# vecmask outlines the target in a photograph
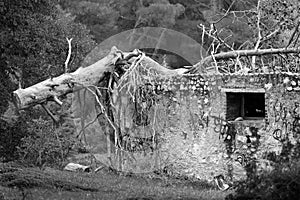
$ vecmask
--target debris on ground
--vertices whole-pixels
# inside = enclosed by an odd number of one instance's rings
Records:
[[[68,163],[64,168],[64,170],[68,171],[79,172],[91,172],[91,166],[85,166],[80,164],[72,163]]]

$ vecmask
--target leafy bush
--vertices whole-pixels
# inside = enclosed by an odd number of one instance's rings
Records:
[[[240,200],[241,199],[258,199],[265,200],[269,199],[278,200],[297,199],[298,194],[300,189],[300,161],[291,165],[278,165],[276,169],[270,173],[257,176],[253,178],[240,183],[236,191],[236,195],[232,199]]]
[[[57,129],[54,128],[51,122],[42,119],[38,119],[29,125],[28,131],[29,129],[30,135],[22,139],[22,143],[18,149],[19,154],[21,162],[31,165],[42,167],[46,165],[49,166],[60,166],[65,159],[69,155],[70,151],[75,143],[75,139],[73,136],[73,131],[72,127],[66,124]]]
[[[28,134],[25,121],[20,118],[16,123],[12,124],[10,124],[5,121],[0,119],[0,161],[8,162],[18,158],[17,148],[21,143],[22,138]]]
[[[255,175],[251,177],[244,181],[238,183],[237,185],[236,193],[233,195],[227,196],[227,199],[241,200],[242,199],[258,199],[265,200],[269,199],[278,200],[297,199],[300,189],[300,158],[299,154],[300,150],[300,142],[293,145],[289,142],[285,142],[283,147],[282,152],[279,156],[270,155],[266,157],[271,160],[276,162],[275,168],[273,171],[259,175]]]

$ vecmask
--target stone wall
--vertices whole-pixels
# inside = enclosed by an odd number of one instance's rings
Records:
[[[271,163],[265,159],[266,152],[273,152],[277,155],[281,153],[284,142],[288,140],[294,143],[299,139],[300,131],[300,110],[299,106],[300,100],[300,80],[297,75],[289,74],[251,74],[247,75],[188,75],[181,77],[175,77],[166,79],[162,78],[156,80],[155,85],[152,89],[156,97],[150,101],[145,98],[136,104],[125,94],[119,95],[119,105],[115,108],[119,109],[119,121],[121,132],[123,136],[121,154],[115,154],[114,142],[112,142],[111,159],[107,159],[108,155],[107,148],[108,141],[104,135],[107,127],[107,123],[92,125],[87,129],[86,142],[91,145],[91,150],[102,163],[106,163],[122,170],[136,172],[145,172],[159,169],[181,175],[193,176],[202,179],[211,180],[216,176],[222,174],[233,181],[249,176],[259,170],[261,165],[265,171]],[[234,118],[230,116],[231,110],[239,110],[235,105],[237,101],[227,102],[226,92],[235,93],[263,93],[265,98],[265,118],[253,120],[229,121]],[[96,112],[86,119],[86,123],[95,118]],[[140,114],[136,116],[136,110],[144,107]]]
[[[264,158],[267,152],[274,152],[278,155],[282,151],[283,142],[287,138],[293,143],[297,142],[299,131],[299,118],[300,112],[299,108],[300,94],[298,84],[300,85],[299,79],[295,76],[286,74],[250,74],[246,75],[188,76],[179,80],[171,80],[172,85],[165,84],[166,89],[171,89],[172,93],[172,104],[167,108],[170,112],[167,120],[167,125],[162,129],[164,141],[162,145],[161,152],[167,159],[168,165],[172,166],[172,170],[178,173],[205,179],[212,179],[214,176],[222,174],[233,180],[244,178],[259,170],[262,165],[266,170],[271,163]],[[226,114],[229,109],[226,100],[226,91],[246,93],[263,92],[265,97],[265,118],[258,120],[246,120],[230,122],[226,121]],[[256,166],[251,166],[253,160]]]

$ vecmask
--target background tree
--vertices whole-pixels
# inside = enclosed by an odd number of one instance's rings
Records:
[[[222,1],[202,0],[144,0],[140,1],[128,0],[121,1],[113,0],[78,0],[74,1],[64,0],[60,2],[61,6],[75,16],[75,20],[84,24],[90,29],[92,34],[95,36],[95,40],[99,43],[111,36],[120,32],[137,27],[144,27],[148,26],[157,27],[166,27],[183,33],[189,36],[201,44],[209,51],[211,51],[210,46],[213,40],[208,35],[202,36],[203,30],[197,26],[201,24],[209,28],[212,23],[218,30],[222,30],[218,35],[230,45],[238,48],[247,41],[254,37],[253,32],[248,23],[248,18],[244,14],[257,6],[257,0],[247,0],[243,1],[229,0]],[[167,55],[167,60],[172,60],[174,55]],[[157,58],[154,56],[157,61],[161,60],[163,55]],[[229,49],[223,48],[222,51],[226,51]],[[223,19],[218,21],[221,17]]]
[[[23,1],[11,0],[0,0],[0,54],[1,58],[0,73],[0,90],[1,94],[0,101],[0,117],[6,110],[11,100],[11,92],[19,87],[27,87],[51,76],[56,76],[64,71],[64,62],[67,56],[68,48],[66,37],[73,38],[72,44],[74,50],[69,65],[70,72],[79,67],[82,60],[89,51],[94,47],[95,43],[84,25],[74,22],[74,17],[61,9],[58,5],[58,1],[42,0],[27,0]],[[19,144],[20,140],[26,134],[26,123],[30,123],[30,120],[27,121],[19,117],[19,121],[14,124],[9,124],[1,119],[0,154],[7,160],[11,159],[15,156],[16,144]],[[35,112],[41,113],[38,108],[26,113],[31,115],[30,119],[36,118]],[[10,145],[15,149],[11,151],[6,151]]]

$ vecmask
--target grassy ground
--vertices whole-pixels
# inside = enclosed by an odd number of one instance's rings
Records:
[[[230,191],[224,192],[211,187],[207,184],[199,182],[192,182],[184,180],[172,179],[159,176],[131,176],[119,175],[109,171],[101,171],[95,174],[96,173],[65,172],[64,171],[52,170],[51,172],[53,175],[62,177],[66,180],[78,183],[85,186],[98,189],[98,192],[80,191],[68,191],[60,189],[38,188],[24,189],[23,194],[19,189],[15,188],[0,187],[0,200],[27,199],[63,199],[70,200],[99,199],[142,200],[167,199],[185,200],[208,199],[224,199],[225,197]]]

